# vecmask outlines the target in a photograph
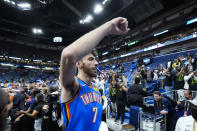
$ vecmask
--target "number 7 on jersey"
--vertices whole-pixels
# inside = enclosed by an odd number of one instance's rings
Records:
[[[98,107],[93,107],[93,112],[95,113],[94,116],[93,121],[91,122],[95,123],[96,121],[98,109]]]

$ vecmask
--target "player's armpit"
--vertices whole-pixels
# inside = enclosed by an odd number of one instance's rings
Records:
[[[62,88],[61,97],[61,102],[63,103],[71,100],[76,94],[80,87],[80,86],[76,78],[77,77],[74,77],[74,81],[70,84],[65,87]]]

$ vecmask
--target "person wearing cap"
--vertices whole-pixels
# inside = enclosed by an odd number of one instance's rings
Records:
[[[189,116],[179,118],[176,124],[176,126],[175,131],[196,131],[197,129],[197,123],[196,125],[197,117],[197,98],[194,98],[196,99],[190,100],[188,101],[192,103],[191,111],[191,115]]]

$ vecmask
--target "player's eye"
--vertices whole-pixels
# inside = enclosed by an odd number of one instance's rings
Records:
[[[93,57],[89,57],[88,59],[89,61],[93,61],[95,59]]]

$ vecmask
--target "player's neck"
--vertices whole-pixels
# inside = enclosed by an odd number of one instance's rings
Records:
[[[77,77],[87,84],[89,86],[90,86],[93,79],[93,78],[88,76],[87,74],[83,73],[79,73],[77,76]]]

